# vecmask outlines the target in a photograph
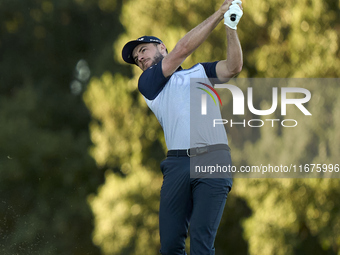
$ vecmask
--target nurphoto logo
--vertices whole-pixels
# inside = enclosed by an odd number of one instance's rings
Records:
[[[311,98],[311,93],[308,89],[293,87],[282,87],[280,92],[281,96],[280,100],[281,104],[281,116],[287,115],[287,105],[294,105],[306,116],[310,116],[312,115],[303,104],[307,103]],[[262,127],[266,122],[270,122],[273,128],[275,122],[280,122],[283,127],[294,127],[298,124],[297,120],[291,119],[286,119],[282,120],[278,119],[253,119],[246,121],[245,119],[241,122],[236,122],[232,120],[222,119],[213,119],[213,126],[230,123],[231,127],[237,125],[241,125],[245,127],[247,122],[249,127]],[[233,109],[232,114],[236,116],[239,115],[245,115],[245,98],[244,94],[240,88],[234,85],[228,84],[216,84],[215,89],[227,89],[231,92],[233,103]],[[268,109],[256,109],[254,106],[253,91],[253,87],[247,87],[247,102],[248,110],[253,114],[259,116],[264,116],[272,114],[277,110],[278,104],[278,87],[272,87],[272,106]],[[201,95],[201,115],[207,115],[207,94],[211,96],[216,106],[217,104],[213,95],[209,90],[198,87],[196,87],[208,93]],[[203,85],[210,89],[217,97],[222,107],[222,102],[220,96],[213,87],[201,82],[197,82]],[[286,94],[291,93],[298,95],[303,95],[303,98],[288,98]]]

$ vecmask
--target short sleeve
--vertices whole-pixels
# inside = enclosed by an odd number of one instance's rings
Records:
[[[138,88],[142,95],[146,97],[146,98],[153,101],[162,90],[168,81],[170,77],[168,78],[164,77],[162,70],[162,61],[160,61],[160,62],[150,67],[142,73],[142,74],[139,79],[138,86]]]
[[[204,68],[208,78],[218,78],[217,75],[216,70],[216,66],[219,61],[214,61],[216,62],[209,62],[201,63]]]

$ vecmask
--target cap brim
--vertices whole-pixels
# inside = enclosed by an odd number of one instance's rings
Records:
[[[122,57],[124,61],[130,64],[136,64],[133,58],[132,53],[135,47],[141,44],[146,42],[134,40],[127,43],[124,47],[122,51]]]

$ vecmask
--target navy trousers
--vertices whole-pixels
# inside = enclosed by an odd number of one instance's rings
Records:
[[[221,219],[228,194],[231,188],[232,183],[230,179],[220,178],[190,178],[190,157],[167,157],[161,164],[161,168],[163,175],[163,184],[161,189],[160,208],[159,219],[161,248],[159,252],[163,255],[186,255],[185,248],[185,240],[187,237],[189,224],[190,226],[190,255],[211,255],[215,254],[214,242],[219,224]],[[227,157],[231,165],[230,154],[227,150],[222,153],[227,153]]]

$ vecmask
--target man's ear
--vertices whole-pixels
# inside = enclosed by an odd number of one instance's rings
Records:
[[[164,56],[168,54],[166,47],[163,43],[159,43],[161,44],[158,44],[158,48],[160,53]]]

